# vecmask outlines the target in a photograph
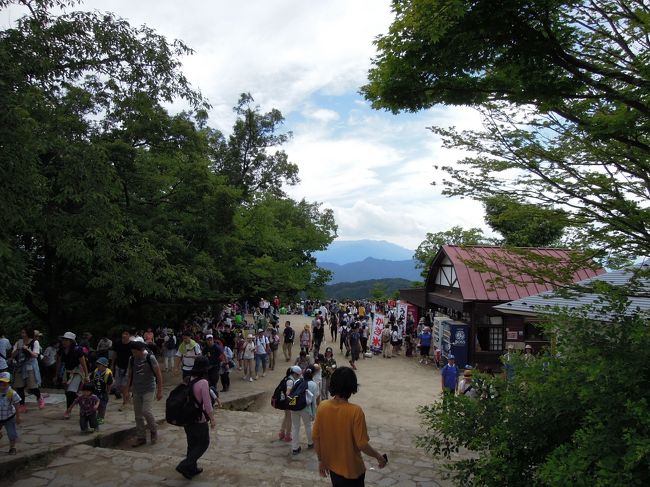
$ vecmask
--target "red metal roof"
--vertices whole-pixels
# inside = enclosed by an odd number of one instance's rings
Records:
[[[524,258],[517,253],[500,247],[486,246],[462,246],[444,245],[442,250],[449,258],[454,266],[463,300],[493,301],[510,301],[526,297],[556,288],[561,283],[542,282],[516,270],[518,263],[522,267],[536,264],[524,263]],[[563,262],[569,262],[570,258],[569,251],[563,249],[549,248],[528,248],[520,250],[533,253],[543,260],[547,259],[552,260],[557,268],[561,268]],[[601,268],[595,269],[585,267],[577,270],[573,273],[573,283],[603,274],[605,270]],[[492,272],[480,272],[468,266],[466,261],[479,262],[492,269],[496,269],[505,279],[499,282],[499,274]]]

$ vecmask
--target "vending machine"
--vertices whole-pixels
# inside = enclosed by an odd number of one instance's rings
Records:
[[[445,358],[452,353],[455,357],[456,363],[460,368],[464,368],[468,364],[470,336],[470,325],[465,323],[451,320],[445,320],[441,322],[441,335],[440,340],[442,345],[441,349],[442,353]]]

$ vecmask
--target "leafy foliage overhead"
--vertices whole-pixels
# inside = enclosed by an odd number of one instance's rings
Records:
[[[276,109],[262,115],[249,95],[243,95],[235,110],[238,116],[229,139],[207,126],[207,104],[181,73],[181,57],[192,53],[181,41],[170,42],[146,26],[136,27],[110,13],[78,12],[51,13],[57,7],[74,7],[74,0],[0,1],[0,10],[18,3],[27,7],[27,15],[0,32],[0,190],[0,313],[5,324],[34,324],[52,334],[79,326],[97,330],[120,323],[153,324],[180,319],[194,310],[233,299],[250,298],[322,285],[327,275],[316,267],[311,252],[325,248],[335,235],[336,227],[330,212],[321,212],[318,204],[289,200],[282,191],[282,185],[297,183],[297,168],[280,148],[289,135],[277,133],[283,116]],[[162,105],[182,98],[188,111],[171,115]]]
[[[478,132],[433,128],[449,147],[465,149],[473,155],[446,169],[452,178],[444,182],[446,195],[465,195],[482,200],[497,195],[522,202],[565,211],[567,226],[573,228],[574,245],[582,245],[625,256],[649,254],[650,246],[648,187],[650,107],[648,103],[650,6],[641,0],[606,0],[595,2],[584,0],[507,0],[496,5],[492,1],[430,0],[394,0],[395,19],[388,32],[376,40],[379,51],[363,92],[376,108],[416,111],[439,103],[476,106],[484,114],[485,130]]]

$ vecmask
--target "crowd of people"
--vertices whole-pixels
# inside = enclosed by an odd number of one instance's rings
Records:
[[[209,446],[209,426],[214,427],[213,408],[220,406],[220,392],[228,391],[233,373],[247,383],[264,380],[268,370],[274,370],[284,357],[285,366],[284,393],[290,395],[300,386],[309,399],[303,409],[284,412],[278,435],[279,439],[291,444],[291,451],[295,456],[301,452],[300,431],[304,427],[308,450],[313,447],[321,460],[321,471],[327,470],[333,479],[362,479],[360,450],[376,458],[382,467],[386,460],[369,446],[364,422],[360,427],[358,406],[348,408],[347,401],[356,390],[356,370],[359,362],[373,353],[382,353],[387,358],[402,354],[402,348],[407,341],[405,356],[413,356],[412,340],[419,340],[423,357],[428,359],[427,330],[423,322],[415,325],[411,317],[405,322],[397,319],[390,305],[366,302],[332,302],[304,301],[288,308],[309,314],[311,323],[294,330],[290,319],[280,323],[281,305],[277,296],[272,300],[261,300],[256,307],[236,304],[225,306],[217,317],[207,313],[194,316],[174,327],[149,328],[141,330],[124,328],[119,336],[94,338],[90,333],[65,332],[42,348],[39,340],[43,338],[37,330],[23,329],[13,345],[3,334],[0,340],[0,426],[4,427],[10,443],[10,454],[16,454],[17,426],[27,411],[26,394],[34,395],[38,409],[46,406],[41,386],[63,388],[66,397],[65,420],[78,408],[80,431],[88,433],[97,432],[110,417],[109,399],[114,395],[119,411],[132,408],[137,433],[131,444],[135,447],[157,441],[157,426],[153,413],[154,401],[163,399],[163,374],[178,372],[185,381],[192,384],[192,392],[205,409],[198,423],[185,427],[188,445],[187,458],[177,466],[178,472],[189,479],[200,473],[197,461]],[[323,418],[337,411],[354,424],[354,452],[344,459],[332,451],[331,432],[317,416],[318,406],[328,398],[331,402],[322,414]],[[391,346],[371,349],[369,342],[375,313],[387,314],[387,342]],[[335,351],[337,346],[345,366],[337,366]]]

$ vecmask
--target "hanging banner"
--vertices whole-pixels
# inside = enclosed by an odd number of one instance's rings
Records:
[[[370,341],[370,347],[371,351],[376,353],[380,353],[382,349],[382,342],[381,338],[382,334],[385,324],[385,319],[384,315],[380,314],[375,314],[375,318],[372,324],[372,331]]]
[[[397,319],[398,331],[400,339],[404,338],[406,331],[406,320],[408,313],[408,303],[403,301],[399,301],[397,305]]]

